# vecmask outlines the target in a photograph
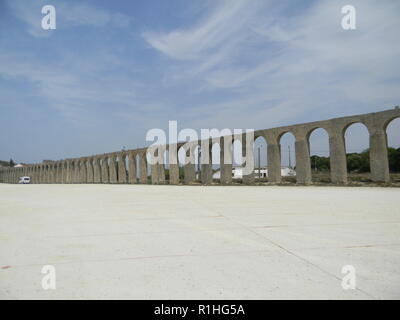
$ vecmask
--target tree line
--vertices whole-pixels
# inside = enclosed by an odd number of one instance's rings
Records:
[[[14,167],[15,165],[15,163],[11,158],[10,161],[8,161],[0,160],[0,166],[9,167]]]
[[[370,171],[370,167],[369,148],[359,153],[350,153],[346,154],[347,166],[348,172],[359,172],[361,173]],[[396,148],[388,147],[388,152],[389,168],[390,172],[400,172],[400,148],[394,149]],[[311,166],[314,171],[330,171],[330,157],[321,157],[314,154],[311,158]]]

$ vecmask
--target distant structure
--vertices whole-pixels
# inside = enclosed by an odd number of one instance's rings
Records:
[[[371,179],[376,182],[390,182],[387,146],[387,137],[386,130],[389,123],[396,118],[400,118],[400,109],[397,107],[386,111],[350,116],[256,131],[254,138],[264,137],[267,143],[268,181],[272,183],[280,183],[282,178],[281,165],[281,151],[280,140],[283,134],[291,132],[295,138],[296,180],[298,184],[311,184],[312,180],[309,147],[309,137],[314,130],[320,128],[325,129],[329,136],[331,182],[335,184],[347,184],[347,169],[344,131],[353,123],[362,123],[367,127],[369,134]],[[196,167],[194,163],[184,165],[182,182],[180,178],[179,164],[168,165],[168,179],[166,179],[164,164],[151,164],[151,179],[148,179],[147,148],[132,150],[124,150],[106,154],[27,165],[20,168],[12,168],[6,167],[0,168],[0,182],[17,184],[20,176],[30,176],[32,183],[108,183],[177,184],[181,183],[190,184],[196,180]],[[184,148],[184,152],[193,160],[195,156],[195,149],[199,146],[203,147],[198,140],[189,144],[185,143],[165,146],[166,150],[176,158],[180,148]],[[225,185],[232,183],[232,164],[223,164],[224,154],[224,148],[220,147],[220,154],[220,183]],[[205,185],[211,184],[213,179],[212,163],[200,163],[200,175],[201,183]],[[206,141],[205,146],[211,148],[216,143],[222,144],[226,136]],[[243,183],[252,185],[255,181],[255,172],[243,176]],[[253,150],[249,150],[251,159],[254,159]],[[239,137],[231,136],[232,142]],[[245,141],[245,135],[241,138]]]
[[[254,171],[254,178],[257,179],[263,179],[268,178],[268,168],[266,167],[262,167],[260,168],[255,168]],[[286,166],[282,166],[281,169],[281,176],[284,177],[292,176],[296,176],[296,174],[295,170],[291,168]],[[233,168],[232,169],[232,179],[242,179],[243,177],[243,171],[241,167],[235,167]],[[213,174],[213,179],[220,179],[221,175],[221,172],[218,168]]]

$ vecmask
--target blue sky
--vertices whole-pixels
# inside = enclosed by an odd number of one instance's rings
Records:
[[[60,159],[95,154],[145,146],[145,133],[152,128],[167,128],[169,120],[177,120],[180,128],[265,128],[383,110],[400,104],[400,40],[400,1],[379,1],[325,1],[211,0],[127,1],[0,0],[0,160],[12,158],[20,162],[39,162],[45,159]],[[357,30],[346,31],[341,28],[341,7],[346,4],[355,5],[357,12]],[[57,30],[41,30],[41,7],[46,4],[54,5],[57,13]],[[366,146],[368,138],[362,128],[355,126],[350,149],[361,150]],[[400,120],[389,127],[389,144],[400,147]],[[327,138],[322,134],[316,136],[312,150],[327,150]]]

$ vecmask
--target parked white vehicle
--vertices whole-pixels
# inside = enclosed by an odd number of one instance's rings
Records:
[[[19,178],[19,183],[22,184],[29,184],[31,182],[31,178],[28,176],[24,176]]]

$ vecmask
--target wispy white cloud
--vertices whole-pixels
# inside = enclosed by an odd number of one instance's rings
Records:
[[[179,85],[179,81],[194,82],[194,93],[200,89],[206,91],[224,90],[226,98],[223,103],[232,113],[250,109],[256,113],[266,109],[279,109],[283,115],[305,113],[316,109],[354,106],[354,111],[363,104],[368,108],[390,104],[400,98],[398,90],[399,82],[396,66],[400,61],[400,43],[398,39],[400,2],[352,1],[357,11],[357,31],[346,31],[341,28],[341,7],[347,3],[343,1],[318,1],[306,10],[299,9],[296,14],[286,14],[293,4],[290,0],[276,5],[266,1],[217,1],[217,5],[206,12],[203,18],[191,26],[162,33],[148,31],[142,35],[152,47],[171,59],[166,69],[166,77]],[[214,116],[221,103],[198,102],[194,112],[209,110]],[[276,122],[272,116],[271,123]]]
[[[304,122],[345,115],[382,110],[398,105],[400,101],[400,80],[397,67],[400,63],[400,43],[398,39],[400,3],[393,1],[384,3],[374,0],[352,0],[357,12],[357,31],[346,31],[341,28],[341,7],[349,3],[345,1],[316,1],[306,8],[292,1],[240,1],[218,1],[205,12],[203,18],[189,26],[162,32],[147,31],[142,35],[150,46],[168,58],[165,69],[165,81],[169,86],[186,84],[194,96],[192,104],[185,109],[186,122],[194,127],[266,128],[293,123]],[[363,145],[367,138],[362,130],[353,134],[353,147]],[[318,137],[312,148],[327,149],[325,137]],[[223,98],[213,99],[215,95]]]
[[[64,2],[60,3],[54,3],[56,10],[56,20],[59,27],[64,28],[76,27],[84,25],[96,27],[100,27],[108,25],[115,27],[119,27],[124,28],[130,25],[131,18],[123,13],[110,13],[110,12],[84,2]],[[51,31],[41,29],[41,21],[44,16],[41,12],[41,8],[49,2],[44,0],[30,1],[24,1],[6,0],[7,7],[14,15],[17,18],[25,23],[27,32],[34,37],[48,37],[54,33]]]
[[[245,0],[241,0],[231,1],[225,0],[223,1],[218,1],[216,7],[212,9],[209,15],[205,17],[195,25],[189,28],[164,33],[148,31],[143,33],[143,36],[148,43],[156,49],[165,54],[171,58],[181,60],[202,60],[204,55],[214,57],[218,51],[224,50],[220,44],[228,45],[227,41],[232,42],[232,40],[240,38],[243,34],[242,29],[247,28],[252,16],[257,10],[261,1],[257,0],[249,2]]]

